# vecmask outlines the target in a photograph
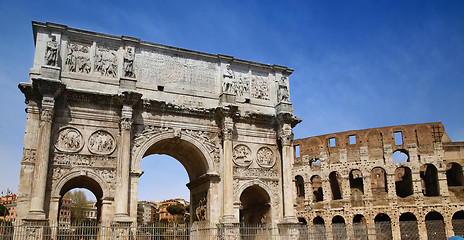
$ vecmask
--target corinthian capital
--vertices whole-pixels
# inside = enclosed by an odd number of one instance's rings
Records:
[[[128,118],[121,118],[120,121],[120,126],[121,130],[131,130],[132,124],[132,119]]]
[[[293,134],[291,126],[287,124],[284,124],[280,130],[278,135],[282,145],[285,146],[291,146],[291,145],[293,141],[294,134]]]
[[[41,108],[41,113],[40,117],[41,121],[50,122],[52,122],[54,112],[53,109],[49,108],[43,108],[42,110]]]
[[[223,126],[221,129],[222,136],[223,140],[232,140],[233,132],[233,127],[227,126]]]

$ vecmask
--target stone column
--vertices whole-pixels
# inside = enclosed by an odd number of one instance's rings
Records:
[[[34,165],[36,160],[38,143],[38,134],[40,123],[40,110],[38,106],[40,99],[38,99],[37,92],[35,92],[30,83],[22,83],[18,86],[25,96],[27,105],[26,111],[27,115],[24,140],[23,153],[21,164],[20,177],[18,189],[18,199],[16,210],[16,219],[24,219],[28,215],[30,208],[30,200],[32,192],[32,188],[34,177]]]
[[[293,196],[296,195],[292,192],[294,191],[292,175],[292,164],[294,159],[293,142],[293,136],[292,129],[290,125],[284,122],[280,131],[279,136],[282,147],[282,168],[283,202],[284,206],[283,208],[284,212],[283,217],[284,217],[283,222],[297,222],[294,206],[294,200]]]
[[[36,157],[34,177],[31,199],[31,203],[29,213],[27,218],[33,220],[45,220],[44,202],[46,190],[50,148],[51,136],[51,129],[54,110],[54,104],[55,102],[53,93],[47,93],[43,95],[42,104],[40,111],[40,120],[38,136],[38,145]]]
[[[234,124],[231,117],[225,117],[223,123],[222,130],[223,146],[224,159],[223,168],[223,214],[222,221],[225,223],[232,223],[235,221],[234,212],[234,197],[233,193],[234,189],[233,182],[233,145],[232,141]]]
[[[130,178],[129,180],[130,164],[130,138],[132,126],[132,107],[124,104],[122,111],[122,115],[120,121],[120,142],[118,158],[117,167],[117,187],[116,216],[116,221],[130,221],[129,217],[128,206],[129,186]]]
[[[123,106],[122,107],[120,122],[120,136],[118,158],[117,164],[116,179],[117,186],[116,187],[116,197],[115,220],[118,222],[130,222],[129,211],[128,207],[129,203],[130,164],[131,160],[131,134],[133,119],[132,120],[133,110],[133,106],[141,99],[142,94],[135,92],[127,92],[125,91],[119,96]]]

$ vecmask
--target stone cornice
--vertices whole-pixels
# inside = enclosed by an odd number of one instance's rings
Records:
[[[215,112],[215,108],[205,108],[193,107],[182,105],[180,105],[162,101],[143,99],[143,109],[149,112],[154,111],[158,111],[175,114],[175,115],[190,116],[202,117],[211,118]]]

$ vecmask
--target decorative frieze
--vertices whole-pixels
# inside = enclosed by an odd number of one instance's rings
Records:
[[[86,155],[69,153],[55,153],[53,161],[53,165],[62,165],[75,167],[80,166],[104,167],[108,167],[112,168],[116,166],[116,158],[107,156],[90,155]]]
[[[279,175],[277,171],[278,170],[272,169],[254,168],[234,167],[234,177],[239,178],[279,178]]]

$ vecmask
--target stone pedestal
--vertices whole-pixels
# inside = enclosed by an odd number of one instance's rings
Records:
[[[61,68],[56,66],[43,65],[40,69],[40,74],[42,78],[51,79],[60,79],[61,69]]]

